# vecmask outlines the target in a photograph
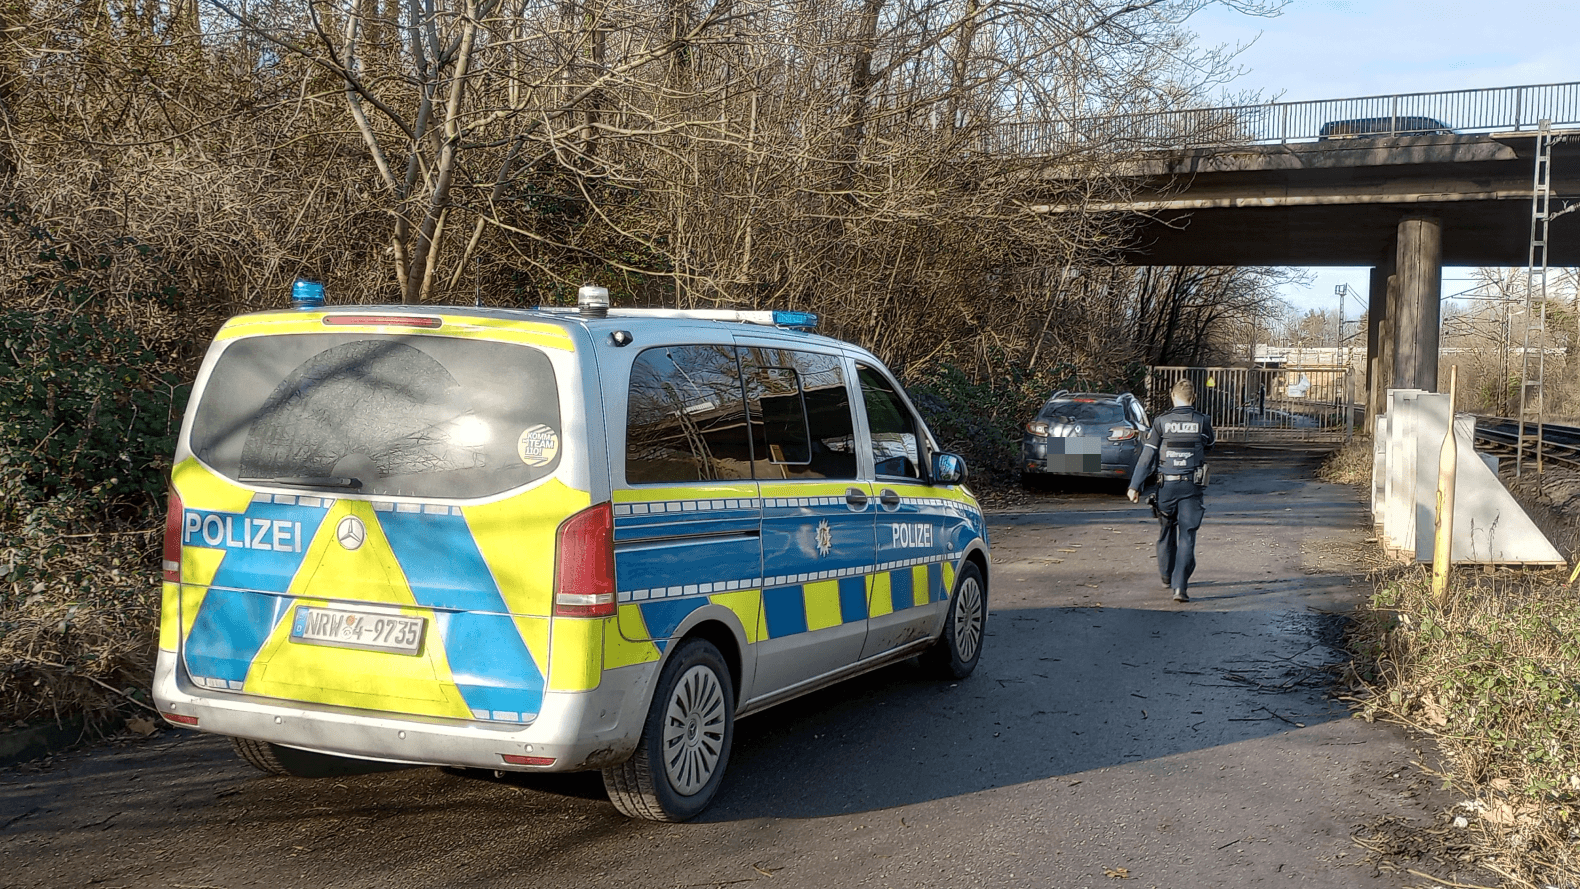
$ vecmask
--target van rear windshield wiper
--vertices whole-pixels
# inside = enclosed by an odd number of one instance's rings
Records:
[[[238,480],[247,483],[261,483],[314,488],[352,488],[359,489],[363,487],[362,481],[358,479],[349,477],[319,477],[297,476],[284,476],[280,477],[243,477]]]

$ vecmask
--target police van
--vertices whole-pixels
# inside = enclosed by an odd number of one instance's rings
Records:
[[[716,794],[729,757],[735,719],[868,670],[916,656],[942,677],[966,677],[979,660],[988,610],[988,534],[959,457],[942,452],[891,373],[868,351],[810,332],[816,317],[798,312],[611,310],[603,288],[583,288],[578,309],[324,307],[320,286],[299,282],[297,308],[234,317],[220,329],[200,369],[175,454],[164,543],[162,611],[154,696],[170,723],[229,736],[241,757],[267,772],[306,776],[383,763],[526,771],[601,770],[612,802],[628,816],[670,821],[695,817]]]

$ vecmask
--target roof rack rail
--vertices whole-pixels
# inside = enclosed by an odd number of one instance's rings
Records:
[[[643,308],[616,308],[610,307],[607,318],[652,318],[727,321],[802,330],[813,330],[817,327],[818,317],[815,313],[795,311],[773,310],[693,309]],[[535,306],[533,310],[555,314],[578,314],[580,309],[573,307]]]

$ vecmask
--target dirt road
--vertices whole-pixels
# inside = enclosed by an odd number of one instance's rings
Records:
[[[976,675],[959,683],[936,683],[905,663],[743,721],[721,797],[698,824],[658,825],[625,821],[606,803],[596,776],[487,781],[426,768],[313,782],[258,776],[232,757],[224,740],[174,731],[142,743],[60,757],[47,765],[0,771],[0,885],[21,887],[283,887],[584,886],[1013,887],[1390,886],[1402,881],[1367,864],[1350,833],[1384,818],[1425,824],[1442,803],[1410,761],[1422,758],[1394,729],[1363,723],[1324,697],[1343,613],[1367,591],[1350,573],[1367,519],[1355,491],[1314,481],[1315,458],[1243,451],[1217,457],[1190,604],[1173,604],[1154,576],[1152,518],[1111,490],[1047,493],[991,517],[994,557],[988,644]]]

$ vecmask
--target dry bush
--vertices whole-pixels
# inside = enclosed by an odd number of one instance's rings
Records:
[[[1564,571],[1457,570],[1445,602],[1434,597],[1426,569],[1383,561],[1378,554],[1373,597],[1356,611],[1347,640],[1353,655],[1350,701],[1360,717],[1398,722],[1433,737],[1452,768],[1444,778],[1467,799],[1444,817],[1440,828],[1471,861],[1517,884],[1572,886],[1580,882],[1580,599]],[[1580,537],[1571,507],[1580,496],[1580,477],[1549,471],[1544,478],[1533,473],[1510,487],[1561,549],[1572,553]],[[1370,485],[1371,450],[1358,441],[1333,455],[1322,472],[1331,481]]]
[[[1452,764],[1451,784],[1468,798],[1454,812],[1474,840],[1478,863],[1511,877],[1540,884],[1573,885],[1580,877],[1580,628],[1580,603],[1560,572],[1509,572],[1458,575],[1446,605],[1438,603],[1422,570],[1413,568],[1393,570],[1358,614],[1351,636],[1359,715],[1397,722],[1431,735]]]
[[[82,517],[69,508],[57,508],[9,530],[0,547],[0,571],[15,579],[0,588],[0,725],[47,721],[59,723],[85,716],[91,721],[111,714],[150,710],[147,689],[153,670],[154,642],[159,609],[157,531],[83,533]]]
[[[1370,486],[1374,460],[1374,443],[1371,437],[1358,435],[1331,454],[1320,467],[1318,474],[1322,480],[1334,483],[1358,486]]]

